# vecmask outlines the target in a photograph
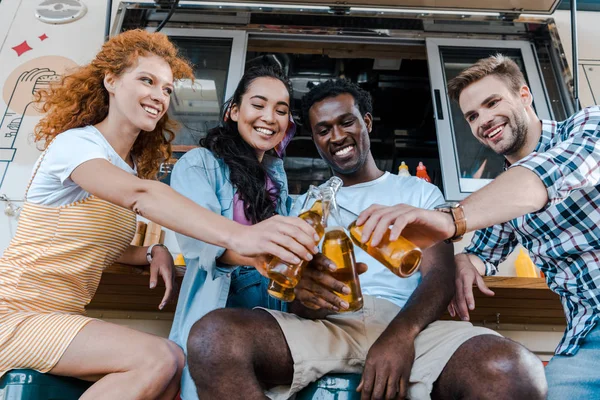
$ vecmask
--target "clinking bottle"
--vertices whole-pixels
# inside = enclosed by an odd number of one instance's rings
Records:
[[[353,246],[352,242],[344,230],[344,229],[336,202],[335,193],[331,188],[325,188],[322,193],[324,203],[329,203],[329,207],[324,208],[325,213],[323,219],[331,223],[325,229],[325,233],[322,245],[322,254],[331,260],[335,264],[337,268],[335,272],[327,272],[337,280],[342,282],[351,289],[349,294],[334,292],[336,295],[349,304],[349,308],[341,310],[340,312],[348,312],[360,310],[363,306],[363,297],[358,276]],[[331,215],[331,219],[328,218],[329,214]]]
[[[272,257],[267,264],[266,268],[268,276],[271,280],[268,287],[268,293],[273,297],[283,301],[290,302],[295,299],[294,289],[301,277],[302,270],[308,262],[304,261],[295,265],[287,264],[276,257]],[[302,206],[302,210],[299,216],[311,225],[319,235],[319,239],[323,237],[326,223],[322,217],[325,213],[324,209],[329,208],[329,202],[322,202],[321,190],[311,185]],[[335,193],[343,183],[339,177],[333,177],[325,183],[325,187],[329,187]],[[314,244],[318,244],[319,240]]]
[[[372,237],[366,243],[362,243],[362,238],[363,226],[357,226],[356,221],[357,215],[346,209],[344,210],[353,216],[354,220],[348,227],[352,241],[358,246],[389,269],[391,272],[400,277],[405,278],[410,276],[416,272],[420,266],[422,259],[422,253],[421,249],[408,240],[401,236],[393,242],[389,238],[390,232],[389,228],[377,246],[372,246]]]

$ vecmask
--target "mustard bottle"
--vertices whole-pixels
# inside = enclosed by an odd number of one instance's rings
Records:
[[[406,165],[404,161],[402,161],[401,164],[398,169],[398,176],[411,176],[407,165]]]

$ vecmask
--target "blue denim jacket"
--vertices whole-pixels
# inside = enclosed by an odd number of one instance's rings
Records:
[[[192,325],[210,311],[227,306],[252,308],[257,305],[281,310],[282,304],[267,296],[266,287],[267,281],[254,268],[219,265],[217,259],[224,253],[225,249],[176,233],[177,240],[186,263],[186,272],[179,295],[177,307],[169,338],[176,343],[187,353],[187,339]],[[229,168],[223,160],[215,157],[212,152],[204,148],[197,148],[186,153],[175,165],[171,177],[171,186],[177,191],[202,206],[229,219],[233,219],[233,199],[236,191],[229,179]],[[265,155],[262,161],[273,180],[281,188],[276,211],[281,215],[288,215],[292,201],[288,194],[287,180],[281,159]],[[183,400],[197,399],[196,389],[186,366],[183,372],[181,394]]]

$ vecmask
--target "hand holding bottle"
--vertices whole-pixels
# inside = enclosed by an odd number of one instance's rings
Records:
[[[403,204],[392,206],[385,206],[375,204],[363,211],[356,222],[356,226],[363,226],[362,242],[365,243],[371,239],[371,246],[377,246],[389,229],[389,240],[394,241],[401,235],[420,248],[425,249],[454,235],[456,229],[451,215],[437,211],[418,208]]]
[[[313,310],[329,310],[333,312],[338,312],[348,309],[349,304],[333,292],[350,294],[350,288],[341,281],[335,279],[332,275],[337,269],[336,265],[330,260],[319,252],[304,270],[302,277],[295,289],[296,299],[306,307]],[[356,263],[357,274],[361,274],[367,271],[367,265],[363,263]]]
[[[314,229],[302,219],[295,217],[275,216],[251,226],[240,225],[237,234],[231,236],[231,249],[244,256],[257,256],[265,254],[271,254],[291,264],[296,264],[304,260],[308,261],[312,260],[314,254],[318,252],[315,242],[319,237]]]

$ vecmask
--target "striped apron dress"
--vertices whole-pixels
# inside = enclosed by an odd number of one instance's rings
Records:
[[[0,260],[0,377],[9,370],[20,368],[33,369],[44,373],[49,371],[55,366],[79,331],[92,319],[85,316],[85,306],[90,302],[98,287],[103,269],[115,262],[130,244],[136,229],[136,213],[93,196],[85,199],[65,206],[53,207],[25,202],[20,217],[17,232]]]

